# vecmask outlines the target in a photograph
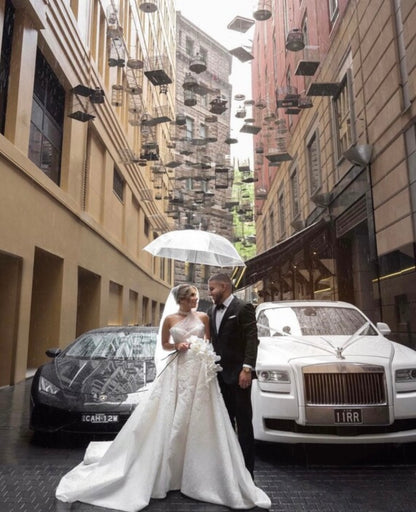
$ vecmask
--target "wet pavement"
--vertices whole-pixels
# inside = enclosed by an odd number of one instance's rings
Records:
[[[268,493],[272,501],[272,512],[416,512],[416,446],[373,445],[360,447],[346,446],[290,446],[258,444],[255,477],[256,483]],[[107,512],[111,510],[79,503],[68,505],[55,500],[54,491],[62,475],[81,461],[85,449],[91,438],[73,436],[35,441],[28,427],[30,378],[25,382],[15,386],[0,389],[0,512],[73,512]],[[189,511],[202,512],[218,512],[230,510],[224,507],[194,501],[177,492],[171,492],[165,500],[152,500],[145,512]]]

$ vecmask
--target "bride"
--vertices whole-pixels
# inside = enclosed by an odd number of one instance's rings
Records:
[[[208,341],[210,337],[208,315],[196,311],[198,292],[194,286],[185,284],[174,287],[166,304],[155,357],[159,374],[113,442],[93,442],[88,446],[83,461],[62,478],[56,491],[56,497],[63,502],[78,501],[128,512],[136,512],[147,506],[151,498],[165,498],[169,491],[177,489],[190,498],[236,509],[249,509],[256,506],[268,509],[271,505],[270,499],[262,490],[256,487],[246,467],[237,437],[233,429],[219,389],[216,372],[220,370],[217,357]],[[169,314],[173,296],[177,312]]]

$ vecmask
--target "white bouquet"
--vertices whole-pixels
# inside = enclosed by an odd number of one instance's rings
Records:
[[[217,355],[213,349],[212,344],[203,339],[196,336],[192,336],[187,340],[190,344],[189,350],[193,352],[196,356],[204,360],[206,364],[208,381],[209,380],[216,376],[217,372],[222,371],[222,367],[218,363],[221,358]]]

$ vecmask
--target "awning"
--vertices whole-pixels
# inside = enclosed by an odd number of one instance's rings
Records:
[[[236,288],[243,288],[261,280],[266,275],[279,263],[301,249],[303,245],[313,239],[319,233],[327,227],[328,222],[322,219],[308,226],[263,252],[246,261],[246,268],[240,269],[241,273],[233,276]]]

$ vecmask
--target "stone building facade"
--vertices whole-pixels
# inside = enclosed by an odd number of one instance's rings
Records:
[[[255,140],[256,168],[259,178],[256,193],[257,256],[248,261],[245,275],[239,279],[239,286],[247,295],[264,300],[313,298],[348,300],[361,308],[375,321],[382,320],[390,325],[394,339],[411,346],[416,347],[416,275],[415,271],[416,151],[416,52],[416,4],[405,0],[277,0],[265,3],[272,17],[256,23],[253,47],[253,97],[267,106],[258,115],[262,128]]]
[[[65,345],[87,329],[110,324],[157,324],[168,292],[173,282],[173,266],[170,261],[153,258],[142,248],[161,232],[171,229],[172,221],[165,213],[172,188],[166,164],[170,161],[169,126],[174,117],[175,29],[176,14],[173,1],[143,3],[157,8],[145,10],[137,0],[95,0],[90,2],[62,0],[0,0],[1,69],[0,86],[0,172],[2,179],[0,196],[0,386],[12,384],[25,378],[29,369],[35,368],[45,361],[45,348]],[[156,190],[152,167],[156,161],[164,169]],[[161,191],[162,199],[155,197]]]
[[[230,117],[232,88],[230,82],[232,59],[230,52],[187,19],[178,10],[176,21],[176,121],[172,128],[172,137],[175,153],[175,192],[179,200],[171,212],[178,229],[202,229],[217,233],[231,240],[233,235],[232,231],[231,194],[233,179],[233,166],[230,160]],[[219,270],[202,265],[177,262],[175,266],[175,283],[191,282],[196,284],[200,291],[201,303],[205,308],[209,303],[207,296],[207,281],[211,272]]]

